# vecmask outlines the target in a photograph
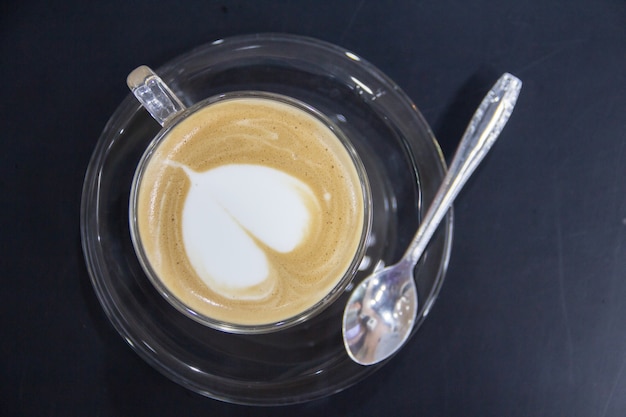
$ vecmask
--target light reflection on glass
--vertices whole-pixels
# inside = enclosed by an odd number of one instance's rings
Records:
[[[362,271],[368,269],[371,264],[371,258],[368,256],[364,256],[358,268],[358,270]]]
[[[356,83],[358,87],[359,87],[366,92],[371,95],[373,95],[373,91],[365,84],[356,78],[352,76],[350,78]]]
[[[188,368],[193,371],[197,373],[201,373],[204,372],[200,369],[196,367],[189,365],[187,365]]]
[[[260,45],[251,45],[247,46],[241,47],[237,49],[238,51],[247,50],[257,49],[261,47]]]
[[[360,61],[361,59],[356,55],[351,52],[345,52],[345,55],[349,58],[355,61]]]

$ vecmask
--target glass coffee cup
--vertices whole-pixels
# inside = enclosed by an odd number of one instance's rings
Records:
[[[139,159],[161,128],[130,93],[110,117],[98,140],[85,175],[81,204],[81,240],[87,268],[94,292],[107,319],[133,351],[166,377],[201,395],[237,403],[263,405],[289,404],[318,399],[342,390],[369,376],[383,365],[364,367],[355,364],[346,353],[341,337],[341,319],[352,285],[348,285],[340,296],[317,315],[285,330],[259,334],[235,334],[209,327],[180,313],[157,291],[140,264],[130,237],[128,216],[130,190]],[[158,73],[188,108],[207,98],[236,91],[262,91],[284,95],[307,103],[320,111],[344,132],[356,149],[366,169],[372,200],[372,225],[364,258],[354,279],[355,284],[378,268],[398,261],[418,226],[424,208],[430,204],[445,173],[445,163],[435,138],[427,123],[405,92],[376,67],[352,51],[314,39],[284,34],[253,34],[217,40],[197,47],[159,66]],[[450,212],[431,242],[415,273],[420,305],[414,333],[418,331],[435,301],[444,281],[452,244],[453,217]]]
[[[365,168],[349,139],[328,117],[306,103],[284,95],[260,91],[235,91],[211,97],[187,108],[152,70],[142,65],[129,75],[127,83],[141,103],[163,127],[147,148],[137,167],[132,185],[129,208],[131,238],[140,263],[155,288],[178,310],[193,319],[210,327],[232,333],[266,333],[288,328],[316,315],[337,299],[354,277],[363,259],[372,222],[370,186]]]

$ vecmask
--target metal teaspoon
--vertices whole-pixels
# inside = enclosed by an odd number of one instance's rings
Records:
[[[403,346],[411,333],[417,313],[418,297],[413,273],[431,238],[459,192],[493,145],[511,115],[521,88],[522,82],[512,74],[504,73],[487,94],[474,114],[463,136],[444,179],[406,252],[398,263],[378,270],[363,281],[354,289],[345,308],[342,327],[344,344],[348,354],[356,362],[362,365],[372,365],[387,359]]]

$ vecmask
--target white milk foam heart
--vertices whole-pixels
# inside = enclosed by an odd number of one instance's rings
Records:
[[[272,288],[264,285],[262,293],[245,291],[264,282],[269,276],[272,266],[268,260],[263,245],[277,252],[286,253],[295,249],[307,235],[313,210],[320,210],[319,203],[311,189],[300,180],[281,171],[266,166],[247,164],[232,164],[220,166],[204,172],[196,172],[181,164],[171,161],[170,165],[182,168],[191,182],[191,187],[184,203],[182,225],[183,240],[188,258],[193,268],[206,285],[226,297],[243,299],[260,298],[268,295]]]

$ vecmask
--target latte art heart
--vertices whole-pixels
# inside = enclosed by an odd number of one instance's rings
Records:
[[[320,207],[312,190],[305,183],[283,172],[266,166],[247,164],[229,164],[199,173],[179,164],[174,164],[185,171],[191,184],[183,209],[182,229],[184,245],[191,264],[198,275],[208,287],[228,298],[237,299],[264,298],[274,285],[262,285],[270,276],[271,262],[265,254],[266,249],[286,254],[292,251],[305,239],[310,227],[312,214],[319,217]]]

